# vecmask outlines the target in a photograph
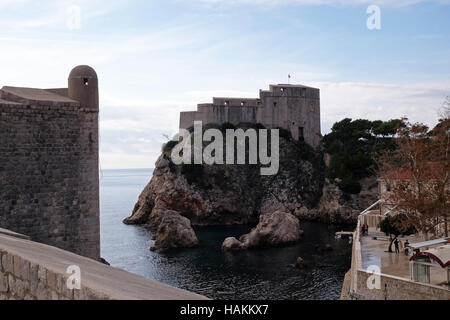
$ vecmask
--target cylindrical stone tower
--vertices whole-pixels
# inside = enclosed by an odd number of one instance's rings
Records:
[[[75,196],[75,201],[79,200],[80,208],[77,218],[77,223],[72,226],[74,234],[73,252],[98,260],[100,256],[100,235],[99,204],[99,154],[98,123],[99,103],[98,80],[97,75],[93,68],[85,65],[74,67],[70,73],[68,80],[68,96],[72,99],[78,101],[80,104],[79,116],[80,132],[78,139],[79,151],[82,156],[74,171],[78,173],[77,180],[82,187]]]
[[[85,65],[81,65],[74,68],[70,73],[68,80],[68,94],[71,99],[75,100],[80,102],[82,108],[98,110],[99,108],[98,81],[97,75],[94,69],[89,66]]]

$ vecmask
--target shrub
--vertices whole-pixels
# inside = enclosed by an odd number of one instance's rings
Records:
[[[162,148],[162,152],[165,153],[170,153],[175,146],[177,145],[178,141],[174,140],[171,140],[166,143],[163,144]]]
[[[338,187],[344,192],[350,194],[358,194],[360,193],[362,188],[361,185],[358,180],[352,177],[346,177],[338,183]]]
[[[180,172],[184,175],[189,184],[191,184],[195,183],[199,185],[202,185],[203,172],[203,165],[199,164],[181,164],[181,168]]]
[[[286,129],[278,127],[277,129],[279,130],[279,136],[283,138],[288,140],[292,140],[292,136],[290,131]]]

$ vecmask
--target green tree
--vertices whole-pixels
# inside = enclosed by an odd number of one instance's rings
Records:
[[[379,227],[381,231],[390,236],[391,241],[389,242],[388,252],[392,252],[392,243],[401,235],[410,235],[415,233],[416,231],[415,227],[411,224],[407,224],[407,216],[403,214],[399,214],[394,216],[387,216],[380,222]]]
[[[359,194],[361,187],[359,181],[363,178],[374,174],[376,164],[374,158],[381,154],[387,149],[391,149],[395,148],[395,143],[392,138],[395,135],[397,127],[403,122],[397,119],[391,120],[385,122],[380,120],[372,121],[364,119],[353,120],[349,118],[346,118],[333,125],[330,133],[324,136],[323,141],[325,150],[331,157],[329,165],[326,170],[326,177],[332,180],[339,178],[338,185],[343,192],[353,194]]]

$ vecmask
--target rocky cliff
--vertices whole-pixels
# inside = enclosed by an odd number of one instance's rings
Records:
[[[189,219],[193,226],[210,225],[244,224],[257,222],[260,216],[278,211],[287,212],[301,219],[314,220],[332,223],[354,223],[359,212],[376,200],[376,181],[368,179],[363,184],[363,190],[360,195],[346,195],[336,186],[324,178],[325,161],[323,153],[315,150],[305,143],[291,139],[289,135],[280,134],[280,164],[278,173],[273,176],[261,176],[259,165],[175,165],[170,159],[169,152],[163,152],[157,161],[152,179],[141,193],[131,216],[123,221],[127,224],[146,224],[156,229],[158,228],[167,211],[175,212]]]
[[[167,153],[163,153],[157,161],[152,179],[142,192],[131,216],[125,219],[123,223],[132,224],[150,224],[153,228],[159,224],[161,213],[167,210],[173,210],[190,219],[193,225],[245,224],[257,220],[260,214],[282,209],[297,215],[317,207],[321,198],[324,180],[323,173],[324,165],[321,153],[315,151],[305,143],[292,140],[288,137],[280,137],[280,166],[278,174],[273,176],[260,176],[260,165],[174,165]]]
[[[298,216],[306,220],[315,220],[327,223],[336,224],[356,224],[356,220],[359,213],[371,205],[378,200],[378,187],[377,178],[373,176],[362,179],[359,181],[362,188],[360,194],[348,194],[343,192],[337,185],[337,181],[330,182],[328,179],[325,179],[321,198],[317,206],[311,210],[301,212]]]

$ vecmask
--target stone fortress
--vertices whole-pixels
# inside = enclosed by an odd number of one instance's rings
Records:
[[[100,258],[99,211],[98,116],[99,110],[98,81],[96,73],[90,66],[78,66],[71,71],[68,80],[68,88],[50,89],[40,89],[4,86],[0,91],[0,227],[30,236],[31,240],[58,247],[94,259]]]
[[[192,126],[194,121],[202,121],[203,125],[210,123],[222,124],[227,122],[236,125],[244,122],[255,123],[259,123],[270,129],[275,128],[282,128],[290,131],[294,139],[303,140],[314,147],[318,147],[320,142],[321,135],[320,118],[320,90],[318,89],[301,85],[279,84],[277,85],[270,85],[269,90],[260,90],[259,97],[254,99],[240,98],[213,98],[213,103],[203,104],[198,104],[197,111],[183,112],[180,113],[180,128],[186,129]]]
[[[41,89],[14,87],[3,87],[0,91],[0,300],[90,300],[94,299],[147,300],[197,300],[205,297],[192,293],[112,267],[100,262],[99,205],[98,118],[99,110],[98,79],[95,71],[89,66],[77,66],[70,72],[67,88],[53,89]],[[67,270],[76,265],[81,273],[80,288],[70,288],[67,284],[72,274]]]

